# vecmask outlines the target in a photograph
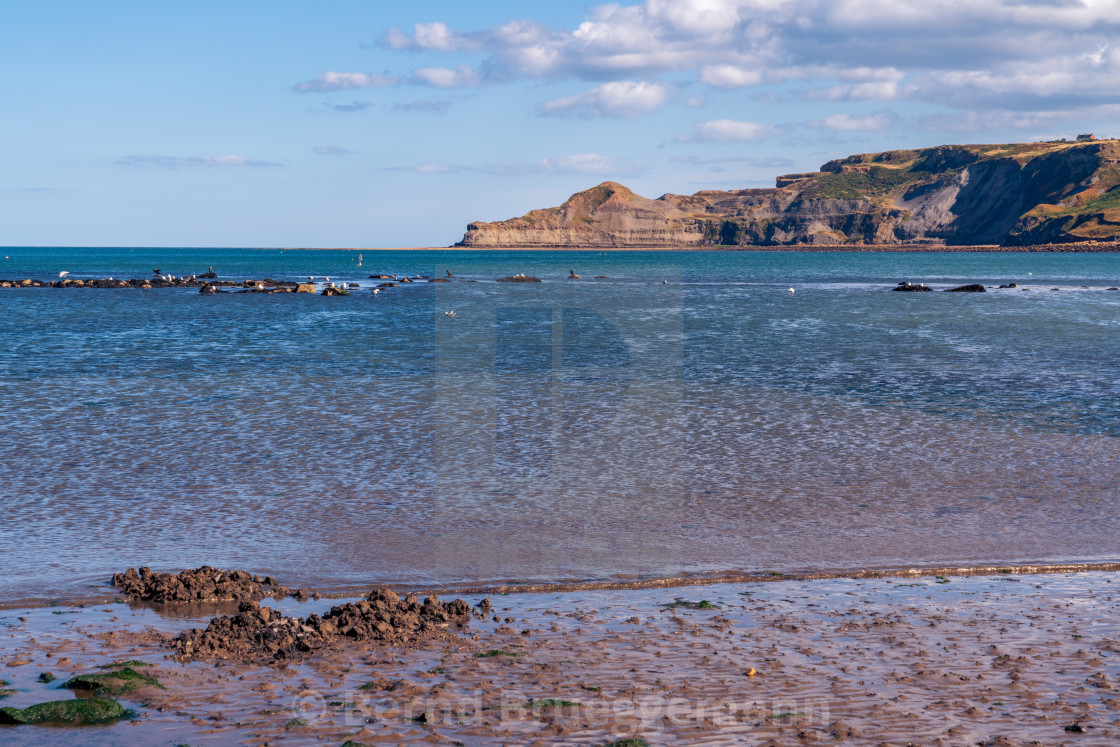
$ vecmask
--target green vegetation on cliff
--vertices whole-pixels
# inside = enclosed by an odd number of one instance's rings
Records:
[[[779,175],[776,188],[726,192],[703,191],[687,196],[668,194],[651,201],[612,181],[575,194],[558,207],[531,211],[523,217],[495,223],[471,223],[461,246],[720,246],[826,244],[1024,245],[1106,240],[1120,242],[1120,140],[954,145],[853,155],[824,164],[819,172]]]

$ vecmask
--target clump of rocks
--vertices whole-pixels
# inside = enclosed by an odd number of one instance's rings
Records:
[[[195,569],[185,570],[178,574],[164,573],[154,573],[149,567],[129,568],[126,572],[114,574],[112,581],[131,601],[142,601],[160,603],[202,603],[257,600],[267,596],[286,597],[291,593],[289,589],[278,584],[274,578],[251,574],[242,570],[223,570],[207,566]]]
[[[305,618],[285,617],[279,611],[252,601],[242,602],[236,615],[214,617],[205,630],[194,629],[184,632],[170,642],[180,660],[205,659],[209,660],[280,661],[295,659],[314,651],[350,641],[399,646],[414,645],[428,641],[451,638],[455,631],[468,626],[473,610],[468,603],[460,599],[442,603],[434,594],[421,602],[415,593],[402,598],[387,588],[374,589],[363,601],[335,606],[323,616],[313,614]],[[473,612],[480,617],[489,615],[491,608],[487,598]]]
[[[929,292],[933,290],[923,283],[915,284],[908,281],[903,281],[890,290],[894,291],[907,292]]]

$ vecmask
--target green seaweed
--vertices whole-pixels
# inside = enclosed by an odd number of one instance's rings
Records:
[[[38,681],[44,683],[48,683],[52,682],[58,678],[51,672],[43,672],[38,676]]]
[[[114,700],[107,698],[92,698],[45,702],[22,709],[10,708],[0,708],[0,724],[26,724],[85,725],[110,723],[131,717],[131,713]]]
[[[649,744],[644,739],[638,738],[626,738],[606,743],[601,747],[649,747]]]
[[[481,653],[476,653],[474,658],[489,658],[505,656],[506,657],[519,658],[525,655],[523,652],[509,652],[497,649]]]
[[[66,681],[62,687],[70,689],[86,690],[100,694],[121,695],[143,687],[153,686],[164,689],[156,679],[140,673],[129,667],[125,667],[118,670],[99,674],[90,674],[78,675]]]
[[[285,724],[284,728],[287,729],[304,726],[307,726],[309,722],[307,720],[300,718],[292,719]]]
[[[661,606],[667,608],[705,609],[721,609],[719,605],[711,603],[706,600],[701,600],[697,602],[686,600],[682,598],[676,598],[674,602],[660,605]]]
[[[154,664],[138,660],[132,659],[133,660],[119,661],[108,664],[102,665],[101,664],[100,669],[118,669],[128,667],[150,667],[155,666]]]
[[[561,699],[549,698],[537,700],[531,699],[528,703],[529,708],[546,708],[555,707],[559,708],[570,707],[579,707],[583,705],[578,702],[574,702]]]

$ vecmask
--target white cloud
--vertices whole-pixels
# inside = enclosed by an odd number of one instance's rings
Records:
[[[468,65],[459,65],[456,69],[442,68],[422,68],[414,71],[414,81],[436,87],[451,89],[449,88],[469,87],[477,85],[479,81],[479,75]]]
[[[448,52],[465,49],[475,49],[479,44],[469,35],[453,32],[446,24],[439,22],[431,23],[415,23],[412,36],[396,28],[389,29],[381,40],[383,45],[396,50],[411,50]]]
[[[642,173],[644,169],[624,159],[597,154],[585,154],[563,155],[542,158],[532,163],[496,163],[477,166],[470,166],[447,162],[434,162],[411,166],[387,167],[379,170],[390,171],[408,171],[425,174],[453,174],[463,172],[483,173],[498,176],[552,175],[575,174],[624,177]]]
[[[565,155],[542,159],[534,164],[535,169],[541,172],[561,174],[618,175],[630,175],[640,172],[639,168],[623,159],[595,154],[577,154],[575,155]]]
[[[776,134],[775,128],[771,125],[761,123],[728,119],[718,119],[697,124],[693,133],[679,136],[677,142],[692,142],[718,144],[725,144],[739,142],[752,142],[761,140]]]
[[[225,167],[270,167],[282,165],[277,162],[249,159],[234,155],[185,157],[181,157],[154,155],[132,155],[119,158],[116,162],[121,165],[141,165],[146,164],[170,168],[202,166]]]
[[[404,80],[394,76],[352,72],[335,72],[331,71],[297,84],[292,88],[300,93],[315,92],[327,92],[358,89],[383,87],[399,85]]]
[[[632,118],[648,113],[663,105],[668,97],[668,88],[664,84],[629,81],[619,81],[604,84],[594,89],[572,96],[545,102],[539,106],[540,112],[545,115],[591,117]]]
[[[762,76],[758,71],[745,69],[734,65],[723,64],[706,66],[701,69],[700,82],[718,88],[736,88],[757,85],[762,81]]]
[[[414,72],[411,82],[459,87],[481,81],[500,83],[517,79],[594,80],[596,85],[655,79],[664,74],[689,77],[705,86],[726,90],[790,83],[800,85],[803,99],[865,102],[910,100],[964,110],[988,107],[1029,112],[1075,112],[1120,100],[1120,0],[647,0],[631,4],[605,4],[590,8],[579,22],[570,27],[549,27],[531,20],[513,21],[475,31],[456,30],[443,23],[418,24],[408,33],[393,29],[382,41],[389,49],[422,50],[431,53],[484,55],[473,80],[457,75]],[[544,104],[541,111],[584,112],[585,116],[613,116],[608,105],[590,93]]]
[[[880,132],[888,129],[898,120],[897,115],[890,111],[881,111],[867,116],[861,116],[846,114],[836,114],[810,122],[812,126],[825,129],[854,132],[862,131],[869,132]]]
[[[845,101],[889,101],[898,98],[901,92],[898,81],[869,81],[863,83],[830,87],[811,97]]]

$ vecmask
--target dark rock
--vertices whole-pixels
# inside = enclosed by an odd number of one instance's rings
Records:
[[[397,283],[389,282],[385,282],[387,283],[382,283],[375,287],[379,288],[378,289],[394,287],[399,287]]]
[[[907,281],[905,282],[901,282],[895,287],[891,289],[892,291],[911,292],[928,292],[933,290],[923,284],[914,284]]]
[[[242,602],[237,615],[214,617],[205,630],[194,629],[181,634],[171,643],[180,659],[227,659],[247,661],[265,661],[298,658],[315,650],[352,641],[392,645],[409,645],[428,640],[449,637],[451,630],[468,626],[471,616],[471,607],[461,599],[445,603],[430,595],[422,604],[415,594],[402,599],[390,589],[380,588],[372,591],[363,601],[335,606],[323,617],[313,614],[305,618],[284,617],[277,611],[254,602]]]
[[[1071,733],[1086,733],[1087,731],[1083,725],[1079,724],[1072,724],[1064,727],[1064,731]]]
[[[543,282],[538,278],[522,274],[515,275],[498,278],[497,282],[532,282],[536,283]]]
[[[228,571],[205,566],[196,569],[186,570],[178,574],[154,573],[147,567],[141,567],[138,571],[132,568],[113,576],[113,585],[120,588],[130,600],[163,603],[238,601],[258,599],[268,596],[284,597],[289,593],[287,589],[278,585],[270,576],[263,583],[254,581],[251,575],[243,571]]]
[[[444,278],[436,278],[427,280],[430,283],[448,283],[452,281],[450,279]]]
[[[981,284],[969,284],[961,286],[947,289],[944,292],[986,292],[986,288]]]
[[[201,286],[199,290],[199,294],[210,295],[215,294],[219,291],[215,285],[207,283]]]
[[[298,293],[316,293],[317,290],[314,284],[310,283],[301,283],[296,287],[295,292]]]
[[[323,290],[320,295],[325,296],[346,296],[350,295],[350,292],[341,288],[333,287],[329,286]]]
[[[217,279],[218,275],[212,271],[208,271],[207,273],[201,274],[196,277],[203,279]]]
[[[1002,289],[1006,289],[1017,288],[1019,284],[1015,283],[1011,283],[1007,284],[1002,284],[997,288]]]
[[[374,274],[376,275],[368,275],[369,279],[384,279],[388,280],[392,279],[396,279],[396,276],[394,275]]]

